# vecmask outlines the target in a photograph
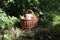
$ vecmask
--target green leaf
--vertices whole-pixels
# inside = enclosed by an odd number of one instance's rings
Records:
[[[60,24],[60,15],[54,14],[53,23],[53,25]]]

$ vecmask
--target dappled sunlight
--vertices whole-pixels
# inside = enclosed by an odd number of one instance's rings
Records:
[[[60,40],[60,0],[0,0],[0,40]],[[30,11],[28,13],[27,10],[30,9],[34,12],[33,13],[32,15]],[[21,21],[21,19],[24,19],[24,21]],[[25,29],[24,30],[22,29],[24,26]],[[28,21],[29,22],[26,21],[27,19]],[[25,30],[28,29],[30,30]],[[32,23],[31,21],[32,19]]]
[[[60,24],[60,15],[58,14],[53,14],[54,18],[53,19],[53,25]]]

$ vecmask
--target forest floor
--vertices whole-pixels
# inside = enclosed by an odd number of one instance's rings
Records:
[[[0,40],[4,40],[2,39],[6,40],[4,39],[13,40],[26,40],[24,39],[29,40],[35,40],[34,37],[35,33],[38,32],[36,29],[32,30],[34,29],[27,30],[23,30],[19,28],[15,27],[10,27],[12,28],[6,29],[0,32]]]

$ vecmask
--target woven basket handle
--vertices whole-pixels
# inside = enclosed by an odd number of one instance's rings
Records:
[[[28,10],[27,10],[25,14],[29,14],[29,10],[33,16],[36,17],[36,16],[32,10],[30,9]]]
[[[26,14],[29,14],[29,12],[34,13],[31,9],[30,9],[26,11]]]

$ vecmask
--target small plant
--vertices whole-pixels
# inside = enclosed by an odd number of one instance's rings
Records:
[[[15,25],[13,24],[19,20],[15,17],[13,15],[12,17],[8,16],[7,16],[5,12],[0,10],[0,28],[3,29],[7,27],[9,27],[13,25]]]
[[[54,18],[53,19],[53,25],[60,24],[60,15],[56,14],[53,14]]]
[[[8,35],[5,34],[2,39],[3,40],[11,40]]]

